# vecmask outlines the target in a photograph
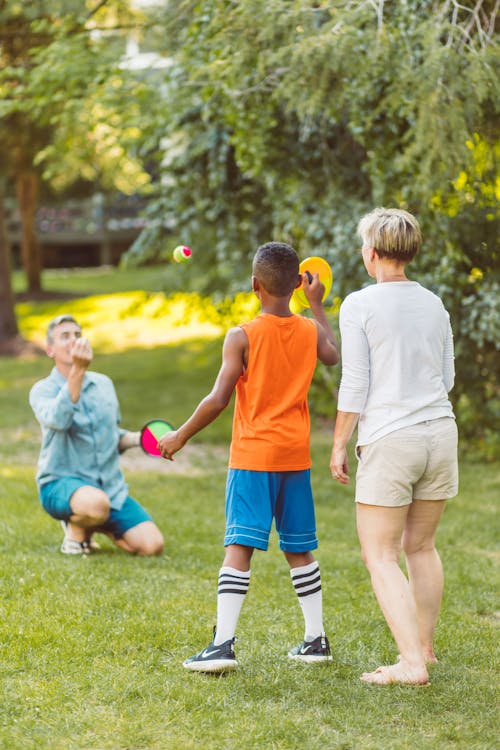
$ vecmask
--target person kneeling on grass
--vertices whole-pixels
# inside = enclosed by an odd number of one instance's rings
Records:
[[[106,534],[121,548],[130,553],[148,556],[161,554],[163,547],[163,536],[147,512],[130,496],[119,463],[119,453],[139,444],[140,433],[119,429],[120,413],[117,397],[112,381],[105,375],[87,370],[93,357],[89,341],[81,335],[81,328],[71,315],[60,315],[49,323],[47,334],[47,354],[54,360],[55,366],[49,376],[35,383],[30,392],[30,404],[42,428],[42,445],[38,466],[37,481],[42,506],[52,517],[61,521],[66,531],[61,550],[65,554],[87,554],[96,546],[91,535],[96,531]]]
[[[305,619],[304,643],[289,652],[289,657],[305,662],[324,662],[332,659],[322,620],[322,597],[320,571],[311,551],[317,547],[314,508],[310,482],[310,423],[307,396],[317,360],[332,366],[339,360],[336,341],[322,305],[323,286],[316,273],[311,281],[299,275],[299,261],[295,250],[286,244],[271,242],[260,247],[254,257],[252,286],[261,303],[262,313],[250,322],[229,330],[224,341],[222,363],[212,391],[200,403],[191,416],[179,429],[164,436],[158,444],[163,457],[169,459],[193,436],[213,421],[228,404],[235,388],[236,397],[226,494],[225,558],[218,577],[217,621],[213,640],[207,648],[185,661],[184,666],[191,671],[220,672],[237,668],[234,647],[236,626],[250,579],[250,563],[254,548],[266,550],[273,517],[280,537],[280,545],[291,568],[291,576]],[[292,314],[289,305],[292,292],[302,282],[315,320]]]

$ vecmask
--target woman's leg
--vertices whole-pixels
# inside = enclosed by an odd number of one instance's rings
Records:
[[[417,618],[417,609],[411,588],[400,567],[401,542],[410,506],[394,507],[375,506],[357,503],[357,526],[363,559],[369,571],[373,589],[388,625],[394,637],[400,652],[400,663],[387,667],[383,667],[374,673],[365,673],[362,678],[367,681],[382,684],[389,682],[399,682],[411,684],[427,684],[428,675],[421,647]]]
[[[437,661],[433,646],[433,640],[440,609],[443,589],[443,572],[440,558],[435,546],[436,529],[444,511],[445,501],[436,501],[414,500],[410,508],[403,537],[403,548],[406,558],[410,585],[416,605],[418,626],[421,645],[425,659],[429,664]]]

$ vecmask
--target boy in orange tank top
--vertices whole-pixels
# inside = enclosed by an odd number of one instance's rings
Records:
[[[317,360],[331,367],[339,361],[337,343],[322,304],[324,288],[317,276],[299,275],[299,259],[294,249],[283,243],[269,242],[258,249],[253,261],[252,287],[261,303],[261,314],[252,321],[229,330],[224,341],[222,363],[213,388],[179,429],[164,436],[159,443],[162,456],[171,460],[190,438],[212,422],[228,404],[235,389],[236,396],[226,493],[226,513],[225,556],[218,578],[217,620],[213,641],[204,650],[185,661],[184,666],[191,671],[220,672],[237,668],[234,647],[236,626],[250,579],[250,563],[254,549],[266,550],[273,518],[305,620],[304,642],[289,651],[289,658],[308,663],[324,662],[332,659],[322,620],[322,593],[319,567],[311,551],[317,548],[314,507],[310,481],[310,424],[307,396]],[[289,305],[293,290],[302,283],[315,320],[292,314]]]

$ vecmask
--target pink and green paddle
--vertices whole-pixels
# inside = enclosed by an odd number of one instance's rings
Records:
[[[152,456],[162,456],[157,446],[160,439],[167,433],[175,429],[172,425],[165,420],[161,419],[152,419],[145,424],[141,431],[140,444],[145,453]]]

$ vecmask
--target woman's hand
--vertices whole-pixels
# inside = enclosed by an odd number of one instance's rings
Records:
[[[347,484],[349,481],[349,469],[346,448],[336,448],[334,443],[331,454],[330,467],[333,479],[342,484]]]

